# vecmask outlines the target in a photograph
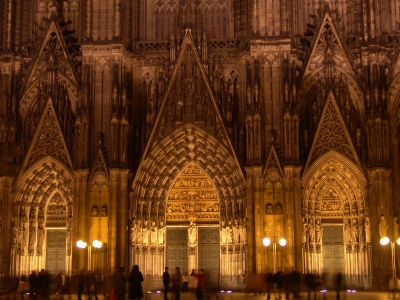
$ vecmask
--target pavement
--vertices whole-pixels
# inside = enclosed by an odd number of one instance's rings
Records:
[[[396,293],[395,297],[387,292],[357,291],[353,290],[351,291],[342,291],[340,295],[340,300],[383,300],[394,299],[396,298],[400,300],[400,292]],[[260,294],[254,295],[254,293],[232,292],[224,291],[222,292],[206,294],[203,296],[203,300],[239,300],[243,299],[264,300],[267,298],[266,294]],[[317,293],[315,298],[311,294],[311,300],[336,300],[336,293],[333,291],[328,291],[326,292],[321,292]],[[62,296],[53,294],[49,296],[51,300],[78,300],[77,294],[65,295]],[[144,294],[144,300],[163,300],[163,292],[153,292]],[[180,300],[196,300],[196,296],[192,291],[187,293],[182,293]],[[5,295],[0,297],[0,299],[8,300],[21,300],[20,296],[15,297],[11,295]],[[277,294],[271,294],[271,300],[284,300],[284,294],[281,299]],[[301,293],[301,297],[296,300],[307,300],[307,293]],[[108,296],[102,295],[98,295],[100,300],[109,300]],[[33,300],[25,295],[24,300]],[[87,296],[83,296],[81,300],[88,300]],[[169,300],[175,300],[171,293]],[[39,297],[38,296],[36,300],[45,300]],[[293,300],[291,295],[289,300]],[[128,300],[128,296],[124,299]]]

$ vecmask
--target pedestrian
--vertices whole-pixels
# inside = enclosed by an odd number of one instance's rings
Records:
[[[175,300],[180,300],[180,293],[182,277],[180,272],[180,268],[176,266],[174,274],[172,276],[172,284],[175,296]]]
[[[35,271],[32,271],[28,278],[29,282],[30,289],[29,290],[29,296],[33,298],[34,299],[36,299],[36,295],[38,286],[38,279],[37,275]]]
[[[93,293],[96,299],[98,299],[97,294],[97,292],[95,288],[95,284],[96,278],[94,272],[89,270],[86,275],[85,278],[85,282],[87,290],[87,295],[88,299],[92,299],[91,294]]]
[[[128,278],[129,286],[128,291],[129,299],[135,300],[139,300],[143,298],[143,291],[142,287],[143,277],[142,273],[139,270],[139,266],[134,264]]]
[[[168,271],[169,268],[167,267],[165,267],[165,270],[163,274],[163,278],[164,292],[164,300],[168,300],[168,296],[170,281],[171,283],[170,275]]]
[[[335,277],[335,283],[336,295],[336,299],[340,299],[340,292],[342,285],[342,280],[343,278],[341,272],[338,272]]]
[[[244,272],[241,277],[242,281],[242,292],[245,292],[246,289],[247,279],[248,278],[247,271],[244,271]]]
[[[198,285],[196,291],[196,300],[202,300],[203,298],[203,292],[205,280],[206,279],[205,277],[204,270],[202,269],[200,269],[198,274],[193,275],[198,279]]]
[[[183,285],[182,292],[185,293],[189,290],[188,289],[189,276],[187,272],[184,272],[183,277]]]
[[[125,284],[127,280],[126,276],[124,273],[124,269],[123,267],[119,267],[117,271],[114,275],[113,280],[114,293],[116,298],[116,300],[124,300],[125,298],[125,293],[126,289]]]
[[[78,275],[78,300],[82,300],[82,293],[84,289],[85,283],[85,279],[84,270],[81,270]]]
[[[21,299],[24,299],[24,294],[26,293],[27,283],[27,279],[25,275],[22,275],[20,279],[20,281],[19,286],[21,294]]]

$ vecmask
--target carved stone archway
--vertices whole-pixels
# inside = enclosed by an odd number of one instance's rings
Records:
[[[303,189],[302,201],[303,239],[304,266],[305,272],[316,272],[320,274],[324,271],[324,262],[322,258],[323,247],[322,242],[324,224],[331,223],[338,223],[343,229],[344,271],[349,283],[354,277],[365,278],[363,284],[367,284],[371,261],[369,231],[369,210],[366,206],[366,190],[367,182],[364,175],[351,160],[335,151],[330,151],[318,159],[305,174],[302,181]]]
[[[243,173],[235,157],[233,150],[229,149],[214,137],[193,124],[183,126],[161,141],[148,156],[143,159],[132,186],[131,201],[131,258],[134,263],[141,265],[142,272],[147,275],[161,275],[163,270],[163,264],[158,262],[164,262],[164,238],[167,210],[167,200],[179,175],[190,166],[195,165],[203,171],[215,188],[220,220],[224,220],[224,226],[221,225],[221,231],[231,225],[232,230],[236,222],[241,224],[245,231],[245,212],[246,204],[245,193],[246,185]],[[245,253],[247,240],[242,245],[226,244],[221,244],[221,253],[241,253]],[[156,230],[158,234],[158,239],[154,240],[148,237]],[[245,258],[244,254],[240,258],[244,265]]]
[[[45,268],[46,256],[46,226],[64,227],[66,231],[65,250],[66,261],[65,264],[65,274],[70,274],[71,268],[71,254],[72,246],[71,242],[72,232],[72,215],[73,175],[69,169],[63,164],[50,156],[47,156],[32,164],[20,178],[16,185],[16,191],[14,203],[14,212],[12,217],[13,223],[13,234],[11,260],[11,272],[13,275],[30,274],[32,270],[36,270]]]

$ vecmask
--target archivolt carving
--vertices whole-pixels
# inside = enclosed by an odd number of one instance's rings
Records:
[[[17,247],[18,252],[21,256],[26,254],[25,249],[27,248],[27,255],[34,255],[36,248],[36,255],[40,256],[43,252],[43,246],[45,234],[45,227],[48,222],[66,226],[67,230],[67,246],[71,248],[70,236],[72,232],[72,207],[73,185],[73,175],[63,164],[51,157],[47,156],[34,164],[20,178],[16,185],[16,194],[14,204],[13,229],[13,248]],[[67,255],[72,254],[67,249]]]
[[[145,162],[140,167],[132,187],[134,191],[132,195],[132,202],[137,203],[137,207],[133,207],[132,218],[156,219],[154,218],[164,219],[166,211],[164,206],[160,206],[157,211],[157,217],[148,208],[153,202],[165,203],[167,196],[166,191],[170,191],[179,174],[191,164],[197,165],[208,177],[211,181],[217,192],[216,198],[219,199],[219,208],[222,219],[235,219],[234,213],[244,218],[245,196],[245,183],[243,175],[239,166],[234,158],[224,146],[212,136],[197,127],[193,125],[185,125],[160,142],[149,155]],[[237,207],[234,211],[232,203],[238,203]]]

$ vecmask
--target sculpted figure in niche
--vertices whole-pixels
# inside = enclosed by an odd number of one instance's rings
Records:
[[[380,238],[386,237],[387,235],[387,231],[388,225],[386,219],[387,218],[383,215],[381,215],[380,220],[379,226],[379,230]]]
[[[234,225],[232,229],[233,233],[233,242],[234,244],[238,244],[240,242],[239,237],[240,239],[240,232],[239,223],[236,219],[234,222]]]
[[[267,204],[266,207],[266,214],[268,215],[272,215],[273,213],[272,205],[271,204]]]
[[[103,205],[101,208],[100,216],[103,217],[108,217],[108,213],[107,206]]]
[[[37,255],[39,256],[43,255],[43,253],[42,249],[45,236],[45,230],[44,225],[41,221],[38,226],[38,234],[37,251]]]
[[[194,247],[192,246],[196,246],[197,242],[197,229],[195,223],[192,221],[190,221],[190,223],[188,227],[188,234],[189,246]]]
[[[228,244],[232,244],[233,238],[232,224],[230,220],[229,223],[226,227],[226,232],[227,242]]]
[[[98,217],[99,215],[98,207],[97,206],[93,206],[92,208],[91,215],[93,217]]]
[[[349,219],[346,219],[345,223],[344,230],[345,243],[347,244],[351,244],[352,240],[352,231],[350,221]]]
[[[157,244],[157,229],[156,222],[152,222],[151,227],[151,231],[150,236],[151,244],[152,246]]]
[[[310,242],[314,242],[315,240],[315,228],[313,223],[313,219],[310,219],[309,222],[308,226],[309,230],[309,234]]]
[[[148,226],[148,221],[144,221],[143,226],[142,232],[143,244],[145,246],[147,246],[149,242],[150,232],[149,227],[148,229],[149,224]]]
[[[158,244],[160,245],[164,245],[165,237],[166,228],[165,227],[163,221],[160,221],[159,225],[158,234]]]
[[[221,245],[225,245],[227,241],[226,236],[225,228],[226,224],[225,226],[225,222],[223,219],[221,222],[221,227],[220,231],[221,237]]]
[[[358,243],[359,241],[359,225],[357,220],[355,219],[353,220],[352,231],[352,239],[353,243]]]
[[[371,238],[370,225],[370,220],[369,216],[366,216],[365,221],[365,234],[366,242],[371,242]]]
[[[243,221],[241,222],[239,226],[240,230],[240,242],[243,244],[247,243],[247,231],[246,226],[247,228],[246,219],[247,218],[243,218]]]
[[[318,244],[319,243],[321,242],[323,230],[319,219],[316,220],[315,229],[315,240]]]

